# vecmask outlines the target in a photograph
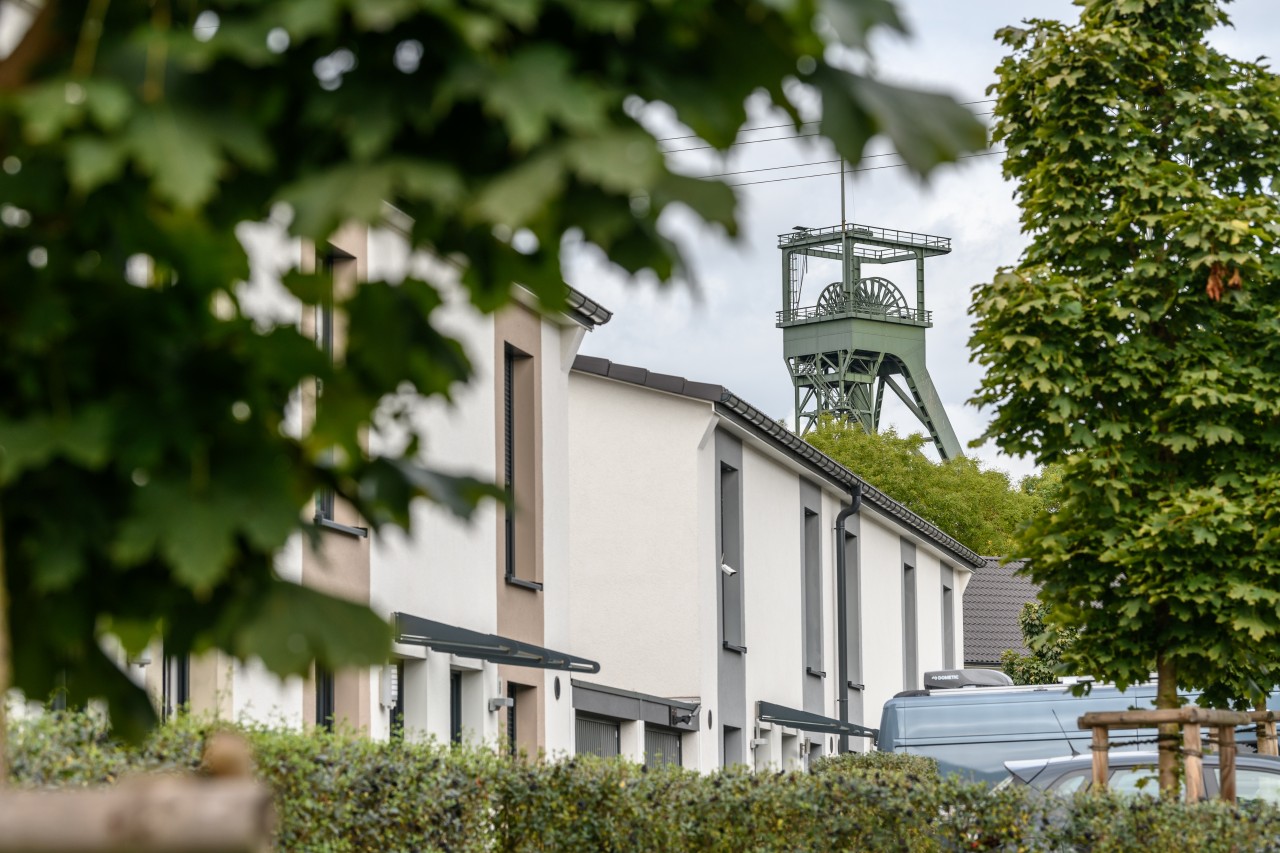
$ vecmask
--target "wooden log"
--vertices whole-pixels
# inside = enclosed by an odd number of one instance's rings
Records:
[[[1092,783],[1094,790],[1106,790],[1109,774],[1109,733],[1107,727],[1099,726],[1092,729]]]
[[[1185,788],[1185,799],[1189,804],[1205,799],[1205,792],[1200,728],[1199,724],[1191,723],[1183,726],[1183,752],[1185,760],[1184,766],[1186,783]]]
[[[270,849],[273,812],[269,789],[248,779],[200,780],[182,776],[135,780],[112,788],[51,791],[11,790],[0,792],[0,853],[261,853]]]
[[[1164,724],[1196,724],[1216,727],[1249,725],[1252,721],[1249,713],[1215,709],[1208,709],[1195,706],[1185,706],[1177,709],[1161,709],[1109,712],[1093,712],[1082,715],[1078,720],[1079,729],[1090,729],[1100,726],[1111,728],[1130,728],[1155,727]]]
[[[1219,735],[1219,780],[1220,798],[1235,805],[1236,801],[1236,773],[1235,760],[1236,756],[1235,729],[1231,726],[1221,726],[1218,731]]]
[[[1258,750],[1259,754],[1275,756],[1280,756],[1280,742],[1277,738],[1277,724],[1274,722],[1266,722],[1258,724],[1262,730],[1259,734],[1258,739]]]
[[[1257,741],[1257,753],[1263,755],[1280,755],[1280,744],[1277,740],[1277,728],[1276,723],[1278,715],[1276,711],[1261,709],[1248,714],[1256,725]]]

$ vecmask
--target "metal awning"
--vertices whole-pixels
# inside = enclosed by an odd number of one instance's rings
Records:
[[[757,701],[757,717],[759,721],[773,723],[805,731],[876,738],[878,734],[878,730],[809,712],[789,708],[766,701]]]
[[[423,646],[445,653],[510,665],[588,673],[599,673],[600,665],[594,661],[496,635],[482,633],[395,611],[392,615],[397,643]]]

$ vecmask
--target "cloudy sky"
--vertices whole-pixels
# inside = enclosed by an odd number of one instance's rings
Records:
[[[589,335],[582,351],[619,362],[724,385],[774,417],[792,419],[793,393],[782,355],[782,334],[773,324],[780,297],[778,235],[797,225],[826,226],[840,223],[840,180],[837,176],[750,185],[739,188],[741,233],[736,242],[677,215],[663,223],[691,254],[699,290],[682,287],[661,291],[643,282],[629,282],[592,256],[578,257],[569,267],[569,282],[616,312],[613,321]],[[1015,263],[1024,244],[1010,185],[1001,178],[1001,156],[977,157],[942,169],[925,185],[895,167],[852,174],[847,183],[849,221],[952,237],[953,253],[926,261],[926,306],[934,312],[934,328],[928,332],[929,369],[962,444],[980,435],[989,416],[966,403],[982,378],[978,366],[969,361],[970,320],[967,315],[970,287],[989,278],[998,266]],[[1003,52],[992,33],[1029,16],[1075,20],[1078,10],[1067,0],[898,0],[913,35],[907,40],[887,36],[875,44],[876,68],[882,79],[947,92],[960,102],[983,102]],[[670,154],[671,162],[689,174],[710,174],[835,160],[831,146],[795,139],[738,146],[722,161],[697,151]],[[1267,54],[1280,36],[1280,5],[1273,0],[1242,0],[1227,7],[1237,27],[1212,34],[1213,45],[1245,60]],[[1005,457],[988,444],[969,453],[1017,477],[1034,470],[1028,461]],[[892,395],[886,395],[885,419],[903,431],[919,431],[918,423]],[[901,264],[877,268],[913,298],[913,265]],[[729,180],[746,181],[833,171],[829,165],[747,174]],[[768,139],[793,133],[787,130],[745,131],[740,140]],[[664,136],[687,133],[658,115],[652,117]],[[813,303],[815,278],[808,278],[803,305]],[[752,125],[777,124],[779,119],[761,114]],[[887,157],[864,161],[867,168],[896,160]],[[973,103],[975,114],[990,111],[990,103]],[[699,144],[675,139],[669,148]],[[870,153],[885,151],[874,142]]]

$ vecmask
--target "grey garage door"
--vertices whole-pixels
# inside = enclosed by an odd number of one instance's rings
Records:
[[[645,732],[645,765],[652,768],[670,764],[682,766],[681,745],[681,735],[679,731],[665,730],[647,726]]]
[[[576,722],[576,753],[581,754],[592,754],[604,757],[613,757],[619,755],[620,728],[618,723],[578,714]]]

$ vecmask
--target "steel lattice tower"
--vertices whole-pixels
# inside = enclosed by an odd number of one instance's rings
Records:
[[[950,238],[851,224],[819,229],[799,228],[778,237],[782,258],[782,308],[777,315],[777,325],[784,331],[784,354],[795,388],[796,427],[802,435],[814,427],[823,412],[855,420],[871,433],[878,430],[885,387],[893,391],[924,425],[943,459],[958,457],[962,451],[926,367],[925,331],[932,326],[931,313],[925,309],[924,258],[950,253]],[[808,257],[839,261],[843,278],[824,287],[811,305],[801,306],[801,291]],[[862,264],[888,264],[915,261],[916,298],[914,307],[909,306],[901,290],[885,277],[862,277]]]

